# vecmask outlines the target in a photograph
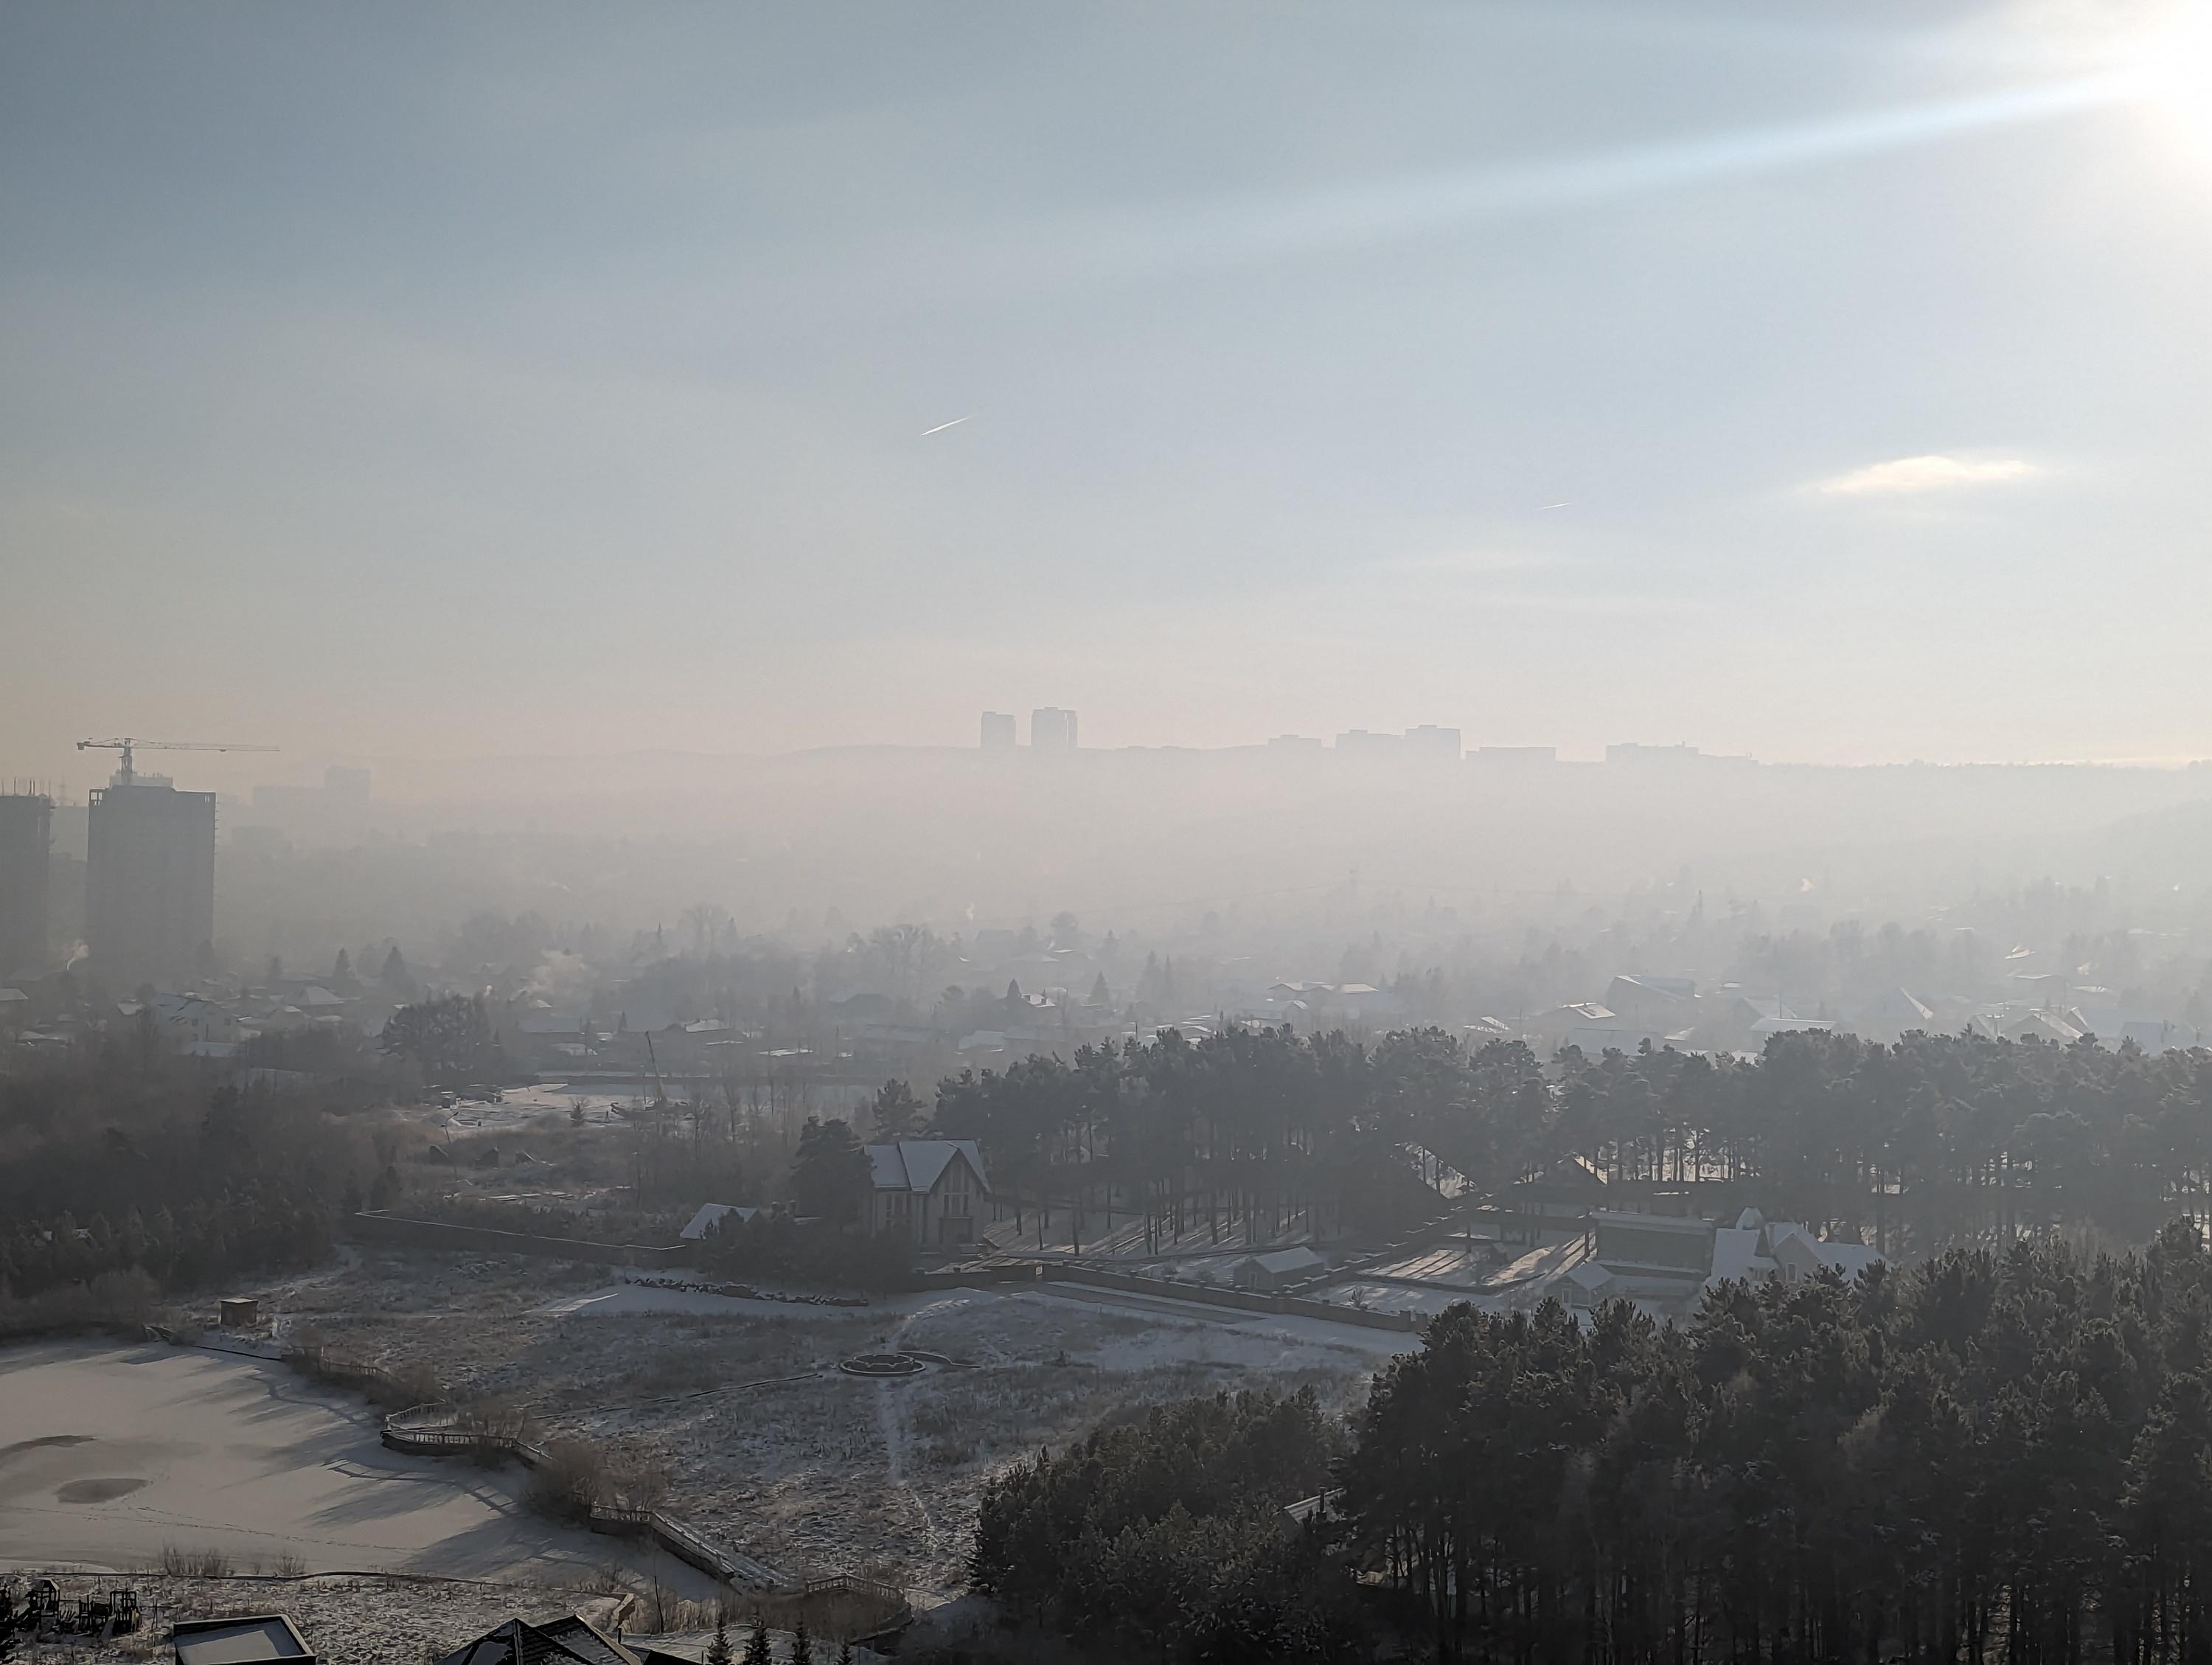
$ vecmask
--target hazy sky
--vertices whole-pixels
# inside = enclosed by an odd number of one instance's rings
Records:
[[[1457,723],[1473,743],[1676,741],[1788,759],[2212,756],[2204,668],[2212,617],[2212,29],[2162,41],[2146,82],[2130,43],[2165,14],[2100,4],[1360,4],[136,5],[5,0],[0,47],[0,773],[97,779],[69,740],[112,732],[274,743],[268,777],[325,759],[673,747],[746,752],[861,741],[973,744],[977,710],[1076,706],[1087,744],[1250,742],[1279,732]]]

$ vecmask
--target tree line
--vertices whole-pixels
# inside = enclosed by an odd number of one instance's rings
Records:
[[[2181,1222],[2140,1255],[2087,1257],[2062,1243],[1951,1251],[1907,1274],[1729,1287],[1711,1295],[1688,1328],[1662,1327],[1618,1303],[1579,1327],[1557,1305],[1504,1317],[1455,1307],[1376,1379],[1344,1469],[1349,1564],[1405,1596],[1424,1618],[1439,1658],[1701,1662],[1965,1659],[2027,1665],[2197,1660],[2212,1645],[2212,1267],[2197,1226]]]
[[[1546,1063],[1518,1041],[1471,1045],[1439,1029],[1397,1031],[1372,1042],[1267,1028],[1231,1028],[1217,1035],[1104,1043],[942,1079],[928,1121],[939,1134],[981,1139],[997,1191],[1017,1209],[1070,1210],[1078,1236],[1140,1215],[1151,1237],[1200,1228],[1229,1241],[1270,1236],[1293,1219],[1385,1229],[1437,1201],[1411,1177],[1425,1151],[1487,1195],[1570,1173],[1595,1176],[1630,1207],[1642,1192],[1672,1188],[1859,1237],[1894,1255],[2062,1226],[2092,1226],[2135,1243],[2170,1212],[2203,1207],[2212,1164],[2212,1052],[2027,1042],[1913,1033],[1893,1046],[1820,1031],[1778,1036],[1752,1059],[1655,1051],[1587,1056],[1571,1048]],[[878,1116],[886,1137],[924,1119],[905,1099]]]
[[[33,1301],[125,1276],[161,1291],[205,1287],[244,1274],[300,1268],[328,1258],[336,1213],[358,1206],[398,1148],[392,1125],[380,1118],[328,1115],[313,1091],[238,1086],[190,1060],[147,1054],[126,1042],[88,1049],[0,1085],[0,1296]]]
[[[1343,1659],[1364,1627],[1352,1582],[1316,1536],[1287,1528],[1283,1505],[1320,1492],[1345,1449],[1342,1429],[1324,1416],[1310,1389],[1285,1398],[1265,1393],[1215,1396],[1152,1409],[1141,1421],[1097,1431],[1056,1458],[1048,1452],[1016,1464],[986,1486],[969,1565],[972,1581],[1014,1616],[1088,1639],[1121,1638],[1163,1660],[1313,1662]]]
[[[0,1290],[23,1298],[92,1281],[109,1273],[139,1272],[164,1291],[208,1286],[239,1273],[300,1268],[319,1264],[331,1252],[331,1209],[326,1200],[278,1180],[267,1180],[193,1199],[179,1210],[160,1207],[149,1218],[132,1207],[116,1223],[97,1212],[81,1225],[74,1213],[18,1218],[0,1239]]]
[[[1392,1637],[1440,1661],[1528,1665],[1802,1665],[1850,1660],[1941,1665],[2173,1665],[2212,1653],[2212,1258],[2195,1223],[2174,1222],[2142,1254],[2090,1255],[2061,1242],[1951,1249],[1908,1273],[1722,1287],[1680,1328],[1613,1303],[1580,1322],[1556,1302],[1504,1316],[1455,1305],[1428,1325],[1420,1349],[1391,1362],[1341,1431],[1295,1401],[1211,1400],[1167,1409],[1011,1469],[984,1494],[972,1555],[975,1581],[1018,1613],[1068,1632],[1142,1641],[1163,1660],[1363,1658]],[[1276,1505],[1334,1480],[1316,1527],[1291,1532]]]

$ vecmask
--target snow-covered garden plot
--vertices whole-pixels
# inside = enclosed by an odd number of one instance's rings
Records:
[[[1481,1311],[1531,1310],[1547,1298],[1563,1297],[1562,1274],[1588,1252],[1580,1237],[1529,1249],[1502,1266],[1489,1261],[1486,1251],[1453,1243],[1438,1243],[1386,1265],[1370,1267],[1313,1291],[1313,1297],[1334,1304],[1376,1311],[1434,1316],[1456,1302],[1468,1301]]]
[[[1486,1243],[1470,1245],[1459,1239],[1449,1239],[1424,1248],[1389,1263],[1365,1267],[1362,1270],[1375,1276],[1406,1279],[1466,1288],[1474,1288],[1490,1283],[1500,1266],[1492,1246]]]

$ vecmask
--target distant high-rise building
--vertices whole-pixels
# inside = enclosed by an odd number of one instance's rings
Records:
[[[1030,744],[1034,750],[1072,750],[1077,748],[1078,723],[1076,712],[1055,708],[1038,708],[1032,712]]]
[[[1749,756],[1702,753],[1697,747],[1685,744],[1664,745],[1623,744],[1607,745],[1605,760],[1608,765],[1649,770],[1681,771],[1693,769],[1707,773],[1717,770],[1741,770],[1757,768],[1756,760]]]
[[[18,793],[0,796],[0,984],[6,984],[16,973],[44,970],[46,960],[52,804],[44,793]]]
[[[1018,744],[1017,720],[1014,714],[986,711],[981,714],[981,746],[987,750],[1012,748]]]
[[[92,793],[88,833],[87,936],[94,971],[113,990],[132,990],[143,982],[179,984],[189,979],[212,939],[216,799],[211,793],[180,793],[163,776],[142,775],[128,784],[119,781]]]
[[[1316,752],[1323,750],[1323,743],[1319,738],[1285,734],[1272,738],[1266,743],[1269,750],[1288,752]]]
[[[1405,731],[1406,750],[1410,754],[1424,760],[1456,763],[1462,756],[1462,733],[1459,729],[1423,725]]]
[[[1608,744],[1606,749],[1606,761],[1608,764],[1638,767],[1670,766],[1679,767],[1699,761],[1700,754],[1697,747],[1683,744],[1660,745],[1632,743]]]
[[[373,773],[368,769],[333,765],[325,769],[325,791],[332,797],[366,803],[371,797]]]
[[[1395,758],[1403,755],[1405,742],[1399,734],[1355,730],[1340,733],[1335,739],[1334,749],[1340,755],[1373,758]]]

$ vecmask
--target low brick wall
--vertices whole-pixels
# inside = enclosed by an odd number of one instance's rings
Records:
[[[425,1249],[514,1254],[550,1257],[604,1265],[665,1267],[687,1264],[693,1249],[689,1243],[660,1248],[553,1237],[442,1222],[416,1219],[363,1211],[349,1216],[349,1229],[357,1239]]]

